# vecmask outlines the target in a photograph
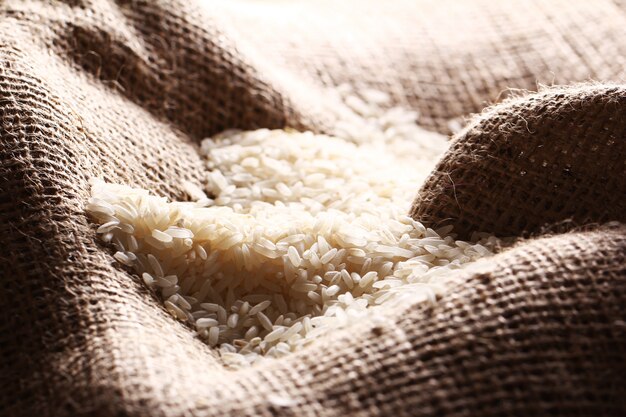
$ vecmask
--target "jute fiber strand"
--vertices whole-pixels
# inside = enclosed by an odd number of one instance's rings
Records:
[[[339,21],[329,2],[315,8],[299,2],[272,4],[252,27],[244,7],[224,2],[144,1],[74,1],[61,2],[7,1],[0,4],[0,242],[5,250],[0,258],[0,415],[25,416],[421,415],[425,416],[618,415],[626,414],[626,241],[624,184],[626,87],[623,82],[626,15],[620,3],[607,1],[498,3],[490,2],[395,2],[387,9],[360,1],[336,7],[349,9],[351,18]],[[537,89],[535,82],[569,84],[591,79],[597,83],[547,89],[497,104],[473,119],[453,140],[452,146],[417,194],[413,214],[431,225],[450,223],[463,235],[479,230],[501,235],[526,236],[512,248],[448,278],[452,289],[434,304],[405,302],[322,340],[294,355],[238,371],[226,371],[215,352],[169,315],[141,281],[114,263],[110,249],[99,243],[84,210],[92,177],[143,188],[178,201],[187,198],[181,184],[201,181],[205,168],[198,152],[198,141],[227,128],[287,127],[332,133],[339,118],[358,117],[330,90],[346,82],[387,91],[397,103],[420,111],[422,126],[441,132],[455,130],[460,118],[501,100],[506,87]]]

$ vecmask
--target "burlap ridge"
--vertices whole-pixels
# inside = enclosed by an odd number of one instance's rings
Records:
[[[626,268],[624,108],[625,13],[617,2],[527,2],[522,6],[483,1],[445,2],[392,2],[386,10],[375,2],[347,2],[335,7],[350,11],[351,20],[337,23],[333,8],[337,2],[267,4],[266,17],[255,20],[244,2],[128,1],[80,0],[53,2],[14,0],[0,4],[0,244],[0,277],[0,415],[13,416],[268,416],[411,415],[432,416],[623,415],[626,411]],[[435,304],[411,302],[389,307],[381,315],[335,333],[286,359],[235,372],[224,369],[217,354],[166,313],[158,299],[113,260],[110,249],[99,244],[84,208],[92,176],[145,188],[173,199],[187,199],[180,185],[185,179],[200,183],[205,169],[196,149],[199,140],[226,128],[288,127],[333,133],[333,122],[351,112],[326,91],[342,83],[387,90],[395,103],[418,110],[423,127],[445,133],[461,118],[504,98],[504,87],[536,89],[536,82],[552,82],[564,85],[506,100],[471,119],[418,193],[411,213],[432,226],[451,222],[463,238],[476,231],[527,237],[510,249],[449,277],[451,290]],[[576,85],[592,77],[599,82]]]
[[[626,89],[623,85],[606,83],[589,83],[564,87],[542,88],[538,94],[508,99],[475,117],[455,138],[451,148],[419,191],[410,214],[434,225],[453,224],[460,236],[467,238],[475,231],[488,231],[500,236],[516,236],[535,233],[554,223],[568,221],[572,227],[592,222],[626,219],[626,166],[624,162],[626,143],[621,139],[626,131],[626,120],[621,116],[626,108]]]

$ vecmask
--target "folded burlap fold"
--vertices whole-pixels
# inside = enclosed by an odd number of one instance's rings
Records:
[[[455,139],[450,149],[418,193],[411,212],[411,216],[436,225],[453,224],[461,237],[469,237],[472,232],[486,230],[500,236],[519,236],[525,233],[536,233],[553,223],[568,222],[573,227],[612,220],[626,221],[626,142],[623,137],[626,130],[626,87],[622,85],[600,84],[547,89],[538,94],[513,99],[486,111],[469,124]]]

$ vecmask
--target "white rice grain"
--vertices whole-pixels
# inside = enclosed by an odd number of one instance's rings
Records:
[[[229,131],[201,143],[207,167],[206,183],[211,199],[197,185],[184,181],[180,188],[196,202],[169,202],[144,190],[94,180],[91,197],[85,208],[99,224],[96,232],[117,249],[113,257],[139,274],[146,285],[158,291],[168,312],[179,320],[188,322],[210,346],[218,348],[225,363],[237,367],[296,351],[332,330],[376,314],[377,309],[403,302],[433,302],[444,292],[434,279],[491,254],[501,242],[489,235],[476,235],[480,242],[455,241],[449,226],[434,230],[407,216],[413,195],[447,145],[445,138],[421,130],[415,123],[415,113],[399,109],[384,110],[385,95],[370,91],[363,95],[343,86],[337,92],[360,117],[337,122],[337,137],[277,130]]]

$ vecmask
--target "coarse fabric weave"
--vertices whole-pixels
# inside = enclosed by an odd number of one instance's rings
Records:
[[[0,416],[403,416],[616,416],[626,414],[626,87],[626,12],[622,1],[499,2],[485,1],[240,1],[102,0],[32,1],[8,0],[0,3],[0,243],[5,250],[0,260]],[[200,181],[205,167],[198,153],[199,140],[228,128],[289,127],[332,133],[337,120],[355,116],[332,90],[344,83],[388,92],[394,103],[419,111],[421,126],[444,134],[462,127],[443,159],[417,194],[411,213],[428,225],[453,224],[463,239],[478,231],[525,238],[515,246],[449,277],[451,289],[437,304],[410,303],[389,307],[379,316],[338,332],[287,358],[238,371],[226,371],[215,352],[170,316],[138,279],[114,265],[110,249],[100,244],[84,211],[91,177],[145,188],[173,199],[186,199],[181,185],[185,180]],[[507,87],[541,91],[510,94]]]

